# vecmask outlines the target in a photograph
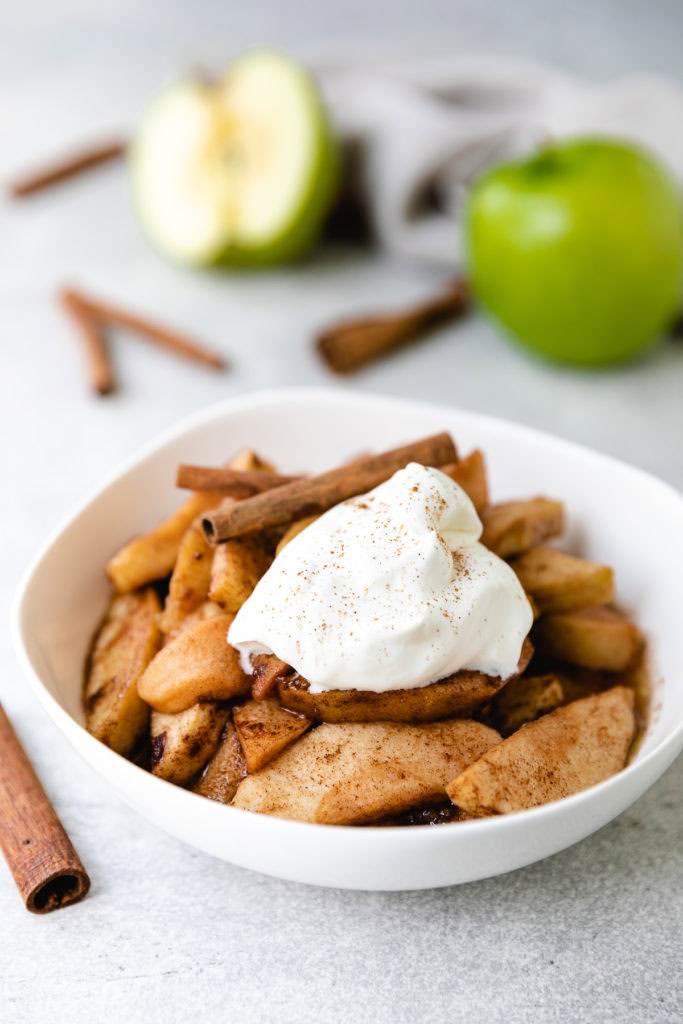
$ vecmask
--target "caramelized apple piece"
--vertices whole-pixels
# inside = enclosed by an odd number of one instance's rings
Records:
[[[95,638],[87,668],[84,698],[86,727],[90,733],[117,752],[127,756],[148,727],[150,707],[138,696],[137,684],[139,678],[158,649],[160,637],[157,622],[160,606],[155,590],[148,589],[139,593],[115,596],[112,601],[107,614]]]
[[[612,674],[601,671],[583,668],[566,664],[554,666],[553,672],[561,682],[564,695],[564,703],[571,703],[589,696],[601,693],[615,685],[615,681]],[[623,683],[623,679],[619,679],[619,685]]]
[[[167,576],[173,569],[183,537],[195,519],[219,505],[223,499],[219,492],[197,492],[190,496],[180,508],[150,533],[134,539],[119,550],[107,564],[106,571],[116,589],[122,593],[136,589],[145,584]],[[227,464],[235,470],[273,469],[248,448],[239,453]]]
[[[312,724],[311,720],[284,709],[276,698],[262,701],[250,700],[235,708],[233,712],[233,720],[244,754],[248,773],[251,774],[261,769],[304,733]]]
[[[221,732],[230,712],[214,701],[194,705],[185,711],[175,714],[169,714],[153,711],[150,724],[151,746],[151,769],[153,774],[177,785],[183,786],[189,783],[204,766],[217,747]]]
[[[539,607],[534,599],[530,593],[526,593],[527,601],[528,599],[533,615],[534,621],[538,619],[541,613]]]
[[[604,692],[564,706],[526,725],[489,751],[454,778],[446,787],[452,802],[462,810],[474,816],[509,813],[538,806],[581,791],[608,778],[623,768],[635,733],[634,692],[626,687],[615,687]]]
[[[479,672],[462,671],[435,683],[415,688],[383,691],[331,690],[311,694],[307,682],[297,675],[278,680],[279,697],[283,706],[314,719],[331,722],[366,722],[371,721],[424,722],[453,717],[466,717],[486,703],[510,680],[524,671],[533,651],[531,643],[526,639],[516,674],[507,680]]]
[[[152,532],[134,539],[118,551],[107,563],[106,571],[114,586],[120,592],[129,592],[155,580],[165,577],[172,571],[182,539],[190,525],[197,517],[214,508],[220,503],[220,495],[208,492],[199,492],[194,494],[171,516],[165,520]]]
[[[188,614],[182,621],[177,629],[172,636],[166,636],[164,639],[164,646],[171,642],[172,639],[180,633],[188,630],[198,623],[208,619],[217,617],[225,614],[222,609],[208,599],[202,602],[196,610]]]
[[[523,725],[558,707],[564,701],[564,692],[560,680],[552,674],[548,675],[521,677],[503,687],[493,702],[491,713],[495,725],[504,736],[511,734]]]
[[[532,596],[542,613],[558,611],[566,611],[609,603],[614,597],[614,580],[611,568],[549,548],[535,547],[510,562],[511,566],[517,574],[525,590]]]
[[[257,471],[262,471],[275,472],[275,467],[269,462],[263,459],[251,448],[244,448],[235,454],[227,464],[228,468],[242,472]]]
[[[535,635],[542,650],[560,659],[586,668],[618,672],[626,670],[634,661],[642,646],[642,637],[637,627],[616,610],[604,607],[592,607],[565,612],[558,612],[543,616],[537,625]]]
[[[181,540],[169,585],[169,590],[159,622],[162,632],[168,636],[174,635],[181,627],[186,618],[195,612],[207,600],[213,556],[213,550],[206,540],[201,525],[201,518],[197,518],[190,526]]]
[[[564,512],[562,503],[541,497],[523,501],[513,501],[489,506],[481,515],[484,528],[481,542],[501,558],[508,558],[519,555],[542,542],[560,534],[563,529]]]
[[[281,538],[276,548],[276,556],[300,533],[320,517],[317,515],[306,516],[294,521],[287,529]]]
[[[451,721],[414,725],[390,723],[359,723],[325,724],[311,731],[260,772],[247,776],[237,789],[232,806],[291,819],[328,824],[356,824],[379,819],[443,798],[446,781],[499,741],[499,733],[479,723],[466,720]]]
[[[231,802],[239,784],[246,774],[246,765],[241,745],[232,722],[229,718],[223,729],[218,747],[193,787],[194,792],[217,802],[227,804]]]
[[[227,642],[227,633],[233,617],[228,615],[220,615],[197,623],[189,629],[181,632],[156,655],[138,681],[138,691],[143,700],[159,711],[172,714],[180,712],[203,700],[224,700],[249,692],[250,681],[241,669],[237,652]]]
[[[253,674],[252,691],[252,697],[256,700],[264,700],[272,695],[276,691],[278,680],[282,677],[292,674],[292,668],[273,654],[264,654],[251,657],[251,665]]]
[[[211,600],[229,613],[236,613],[250,595],[272,560],[262,536],[233,539],[218,545],[215,550],[211,572],[209,596]]]
[[[488,505],[488,488],[485,461],[482,451],[478,449],[456,462],[439,467],[466,491],[479,514]]]

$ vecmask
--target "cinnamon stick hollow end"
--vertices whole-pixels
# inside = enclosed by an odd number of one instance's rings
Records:
[[[47,795],[0,704],[0,846],[26,908],[32,913],[43,914],[79,901],[89,892],[90,880]]]
[[[70,865],[66,868],[59,869],[26,893],[22,893],[26,907],[31,913],[44,914],[80,901],[86,896],[90,888],[90,880],[85,870],[80,863]]]

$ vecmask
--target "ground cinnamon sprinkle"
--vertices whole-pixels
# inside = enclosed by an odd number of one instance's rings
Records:
[[[465,664],[453,661],[499,641],[499,637],[478,637],[477,630],[488,629],[488,617],[481,618],[478,593],[487,594],[489,573],[504,572],[507,583],[496,592],[506,601],[506,588],[520,588],[515,574],[477,542],[479,525],[471,505],[466,505],[459,487],[447,476],[412,463],[373,492],[338,504],[299,535],[296,548],[285,547],[272,567],[273,581],[269,588],[267,573],[259,588],[263,596],[261,609],[245,606],[236,619],[237,627],[245,626],[244,640],[235,632],[236,643],[253,640],[277,650],[316,685],[316,679],[339,680],[322,685],[344,689],[351,677],[363,688],[358,672],[367,674],[368,690],[383,686],[387,678],[395,679],[394,687],[419,686],[455,672]],[[507,675],[516,668],[519,655],[512,642],[505,664]],[[514,599],[503,614],[523,615]],[[520,645],[530,623],[514,631]]]

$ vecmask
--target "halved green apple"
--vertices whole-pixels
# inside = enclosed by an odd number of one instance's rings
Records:
[[[190,80],[176,84],[158,97],[144,116],[132,145],[130,164],[136,208],[147,236],[164,255],[182,264],[201,266],[222,262],[234,266],[254,266],[285,262],[301,256],[317,237],[336,187],[338,161],[335,141],[316,84],[305,69],[285,55],[269,51],[257,51],[238,59],[221,79],[212,83]]]

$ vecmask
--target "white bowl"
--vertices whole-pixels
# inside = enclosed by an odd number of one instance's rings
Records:
[[[260,392],[224,402],[186,420],[144,450],[86,502],[50,540],[30,568],[21,587],[15,608],[15,641],[20,660],[44,708],[80,754],[134,808],[167,831],[199,849],[236,864],[282,878],[321,885],[358,889],[399,890],[435,887],[475,880],[521,867],[563,849],[595,831],[628,807],[663,773],[683,746],[683,630],[679,621],[683,600],[683,498],[662,482],[610,458],[517,425],[457,410],[345,391],[304,389]],[[485,450],[496,500],[543,493],[566,500],[569,516],[568,548],[615,566],[620,601],[634,614],[649,640],[655,684],[651,720],[634,761],[620,774],[574,797],[518,814],[436,827],[360,828],[313,825],[258,815],[215,803],[155,778],[116,754],[85,732],[80,700],[83,661],[93,631],[106,605],[108,590],[102,567],[110,554],[133,535],[151,527],[179,502],[173,482],[177,462],[219,463],[241,446],[252,446],[286,471],[325,469],[362,450],[387,448],[441,430],[450,430],[463,453],[476,446]]]

